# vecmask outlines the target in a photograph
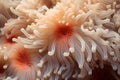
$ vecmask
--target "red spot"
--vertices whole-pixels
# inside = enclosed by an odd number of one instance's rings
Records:
[[[6,37],[6,41],[9,43],[16,43],[11,39],[19,37],[16,35],[18,34],[15,34],[13,35],[7,39]]]
[[[73,29],[73,25],[71,24],[66,25],[64,24],[57,24],[56,28],[55,29],[55,34],[54,32],[55,37],[57,40],[61,40],[65,39],[65,40],[69,39],[72,35],[74,31]]]
[[[6,39],[6,43],[7,42],[12,44],[13,43],[16,43],[12,41],[12,38],[8,38],[10,39]]]
[[[16,51],[14,58],[13,56],[13,63],[11,64],[14,64],[14,67],[15,65],[17,69],[20,70],[24,70],[30,68],[32,64],[31,61],[31,57],[25,48],[21,47],[20,48],[19,47],[17,51],[16,49],[17,53]]]
[[[1,45],[4,45],[2,46],[10,48],[17,42],[12,41],[13,38],[16,38],[16,36],[6,39],[8,38],[4,37],[2,41],[3,41]]]

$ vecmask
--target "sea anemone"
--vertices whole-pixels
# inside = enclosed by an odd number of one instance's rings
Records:
[[[6,77],[8,78],[10,76],[13,78],[20,80],[35,80],[36,78],[36,73],[37,67],[35,67],[37,64],[38,60],[37,55],[34,55],[30,53],[33,52],[33,51],[25,49],[25,48],[18,44],[16,44],[12,47],[13,48],[8,51],[9,65],[5,73],[4,72],[5,76],[3,77],[7,78]]]
[[[21,0],[14,0],[16,1],[8,0],[0,0],[0,27],[3,27],[5,23],[6,23],[8,19],[12,18],[16,18],[16,16],[11,12],[10,7],[11,7],[15,8],[20,1]],[[6,3],[7,3],[7,4],[6,5]]]
[[[84,79],[88,79],[86,80],[95,79],[89,76],[94,77],[95,73],[100,73],[95,69],[101,69],[106,70],[106,64],[111,71],[111,75],[115,77],[116,74],[118,80],[120,74],[120,44],[120,6],[120,0],[45,0],[47,1],[41,0],[21,0],[19,4],[15,7],[10,8],[13,13],[19,17],[13,19],[9,19],[5,25],[1,30],[1,35],[5,37],[6,40],[11,40],[13,44],[8,53],[9,59],[9,66],[7,70],[6,68],[5,74],[3,79],[10,76],[15,79],[22,80],[33,80],[37,79],[44,80],[55,80]],[[37,61],[39,57],[39,63]],[[5,43],[1,44],[2,45]]]

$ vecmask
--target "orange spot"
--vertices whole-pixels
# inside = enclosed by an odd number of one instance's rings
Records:
[[[12,38],[16,38],[17,37],[12,37],[8,39],[6,39],[6,43],[7,42],[12,44],[13,43],[16,43],[12,41]]]
[[[12,41],[12,39],[13,37],[8,39],[5,37],[4,37],[1,44],[2,46],[10,48],[16,43]]]
[[[15,67],[16,68],[19,70],[24,70],[30,68],[32,64],[31,61],[31,57],[25,48],[21,47],[20,47],[18,48],[17,49],[15,55],[13,57],[12,63]]]
[[[61,40],[65,39],[65,40],[69,39],[72,35],[74,31],[73,29],[73,25],[69,23],[68,25],[62,24],[57,24],[56,28],[55,29],[55,34],[54,32],[55,37],[57,40]]]

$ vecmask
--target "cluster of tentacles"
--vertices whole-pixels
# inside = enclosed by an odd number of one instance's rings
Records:
[[[106,80],[119,80],[120,78],[120,20],[120,0],[0,0],[0,29],[1,27],[0,36],[0,78],[3,80],[75,80],[102,80],[103,76],[108,74],[108,77],[111,76],[113,77],[110,79],[106,78]]]

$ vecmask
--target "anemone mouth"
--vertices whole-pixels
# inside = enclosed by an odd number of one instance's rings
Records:
[[[16,65],[20,67],[21,68],[26,68],[31,66],[30,57],[27,53],[26,55],[26,52],[20,52],[16,58],[15,57],[15,61]]]
[[[18,68],[18,70],[22,70],[30,68],[32,65],[31,58],[26,49],[24,48],[20,48],[22,49],[18,48],[19,50],[17,52],[13,57],[12,63],[13,63],[16,68]]]
[[[55,28],[55,29],[54,33],[55,37],[56,40],[60,40],[69,39],[73,34],[74,33],[73,24],[69,23],[58,23]]]

